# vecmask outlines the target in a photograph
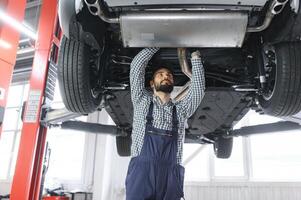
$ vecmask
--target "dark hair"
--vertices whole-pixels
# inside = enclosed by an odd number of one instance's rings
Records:
[[[172,66],[171,68],[172,64],[171,63],[165,62],[154,62],[152,65],[152,75],[151,80],[153,80],[155,74],[158,70],[163,69],[163,68],[169,70],[173,76],[174,74],[174,72]]]

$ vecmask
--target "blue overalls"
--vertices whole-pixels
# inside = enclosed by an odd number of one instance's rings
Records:
[[[176,106],[173,106],[173,118],[172,122],[173,126],[172,131],[155,128],[152,124],[153,118],[153,102],[151,102],[147,116],[146,128],[143,146],[140,155],[132,158],[129,165],[126,180],[126,200],[180,200],[184,195],[183,191],[184,173],[185,168],[178,164],[176,158],[177,150],[178,124]]]

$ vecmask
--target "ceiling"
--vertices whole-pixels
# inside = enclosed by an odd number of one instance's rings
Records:
[[[17,53],[17,58],[14,70],[13,81],[14,82],[22,81],[28,79],[31,71],[33,61],[34,51],[34,41],[29,39],[28,37],[22,34],[20,36],[19,47]],[[41,4],[42,0],[27,0],[25,15],[23,23],[35,32],[37,32],[37,29],[40,11]]]

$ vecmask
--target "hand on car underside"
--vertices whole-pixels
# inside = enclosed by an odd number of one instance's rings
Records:
[[[199,50],[195,51],[191,54],[191,58],[193,59],[200,58],[201,55],[199,51],[197,51]]]

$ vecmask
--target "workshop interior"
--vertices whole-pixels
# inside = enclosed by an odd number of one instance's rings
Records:
[[[134,112],[131,94],[130,72],[134,58],[144,48],[156,47],[161,48],[147,64],[142,77],[134,77],[145,81],[145,90],[151,91],[152,69],[158,64],[172,68],[174,85],[171,97],[175,102],[183,100],[189,93],[193,78],[191,53],[198,51],[204,68],[205,88],[203,99],[193,114],[185,122],[185,130],[182,165],[185,169],[184,194],[186,200],[301,200],[301,6],[300,0],[164,0],[0,0],[0,200],[126,200],[125,182],[131,157]]]

